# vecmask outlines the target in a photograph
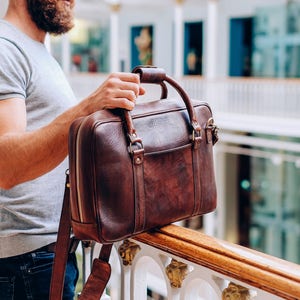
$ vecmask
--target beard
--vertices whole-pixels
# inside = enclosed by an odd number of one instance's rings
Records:
[[[69,1],[51,0],[27,0],[27,4],[29,13],[33,21],[39,29],[54,35],[58,35],[63,34],[69,31],[74,25],[74,13],[73,15],[74,2],[73,0]]]

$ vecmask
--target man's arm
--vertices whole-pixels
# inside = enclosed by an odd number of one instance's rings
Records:
[[[115,73],[110,76],[96,91],[76,105],[59,116],[49,124],[35,131],[30,132],[26,131],[26,109],[24,100],[14,98],[0,101],[0,188],[8,189],[20,183],[34,179],[48,172],[54,168],[66,157],[68,149],[68,134],[70,125],[76,118],[88,115],[98,110],[108,108],[114,108],[118,107],[130,110],[133,108],[136,97],[140,94],[144,94],[144,89],[141,88],[138,75],[130,73]]]

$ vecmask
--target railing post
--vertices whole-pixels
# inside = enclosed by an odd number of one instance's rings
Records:
[[[178,79],[183,75],[183,22],[183,13],[182,9],[184,1],[185,0],[175,0],[174,17],[174,25],[175,30],[174,35],[174,47],[175,51],[174,56],[174,77]]]
[[[111,10],[110,15],[110,72],[116,72],[120,70],[119,61],[119,13],[121,6],[119,3],[114,3],[110,4],[110,6]]]
[[[207,15],[207,27],[206,32],[207,38],[206,59],[207,63],[206,68],[206,76],[208,79],[212,79],[216,78],[217,73],[217,69],[218,49],[219,49],[217,44],[218,40],[218,10],[219,0],[208,0]]]

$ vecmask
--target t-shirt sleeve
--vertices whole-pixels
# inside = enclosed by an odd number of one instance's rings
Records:
[[[23,52],[12,42],[2,38],[0,38],[0,100],[3,100],[11,98],[17,98],[26,99],[26,91],[30,76],[30,67],[26,58]]]

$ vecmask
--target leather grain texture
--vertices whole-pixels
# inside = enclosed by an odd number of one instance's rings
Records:
[[[109,280],[111,272],[111,267],[109,263],[96,258],[93,262],[92,269],[88,279],[82,290],[80,295],[77,299],[88,300],[99,300],[101,297],[103,293],[107,283]]]
[[[162,69],[142,68],[136,71],[140,73],[142,82],[161,84],[165,96],[165,80],[179,92],[179,98],[158,99],[148,103],[138,104],[131,113],[120,110],[103,110],[86,117],[76,120],[70,128],[69,149],[71,195],[71,220],[73,232],[78,239],[90,239],[104,244],[115,242],[153,228],[213,211],[216,207],[217,199],[213,161],[213,146],[211,128],[208,124],[213,115],[208,104],[198,100],[191,101],[179,85],[164,74]]]

